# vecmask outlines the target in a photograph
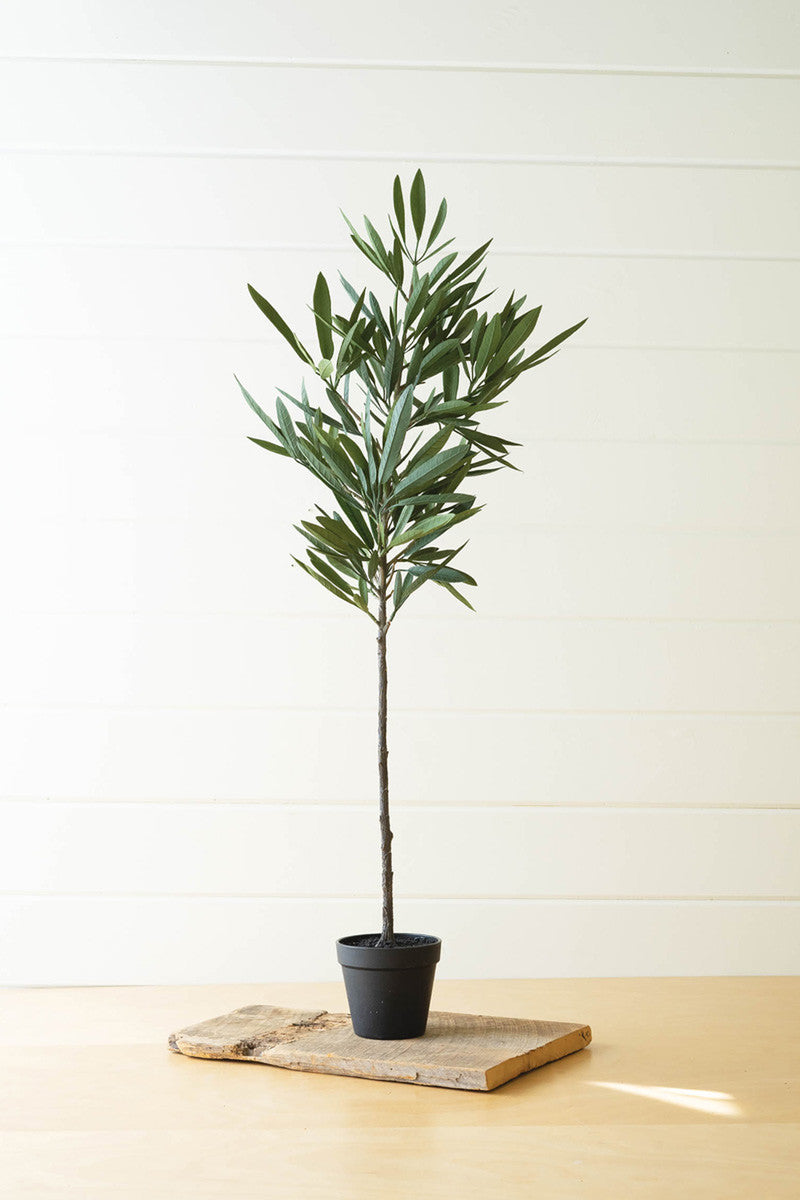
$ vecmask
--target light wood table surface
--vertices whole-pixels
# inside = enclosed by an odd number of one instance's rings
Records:
[[[594,1029],[591,1047],[485,1094],[285,1071],[261,1065],[194,1060],[167,1052],[166,1036],[178,1028],[246,1004],[271,1003],[345,1010],[343,988],[336,983],[167,987],[15,989],[1,993],[0,1195],[11,1200],[75,1197],[84,1200],[273,1200],[390,1200],[401,1198],[488,1200],[657,1197],[666,1200],[796,1200],[800,1195],[800,978],[637,979],[437,982],[434,1009],[585,1022]]]

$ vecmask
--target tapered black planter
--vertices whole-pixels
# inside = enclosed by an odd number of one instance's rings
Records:
[[[432,935],[396,934],[394,947],[377,947],[378,934],[361,934],[341,938],[336,942],[338,960],[341,964],[354,1033],[360,1037],[381,1040],[393,1040],[420,1037],[425,1033],[436,967],[441,951],[441,939]]]

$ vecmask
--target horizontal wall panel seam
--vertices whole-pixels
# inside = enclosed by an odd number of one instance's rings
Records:
[[[0,239],[0,249],[26,250],[57,249],[192,251],[220,253],[252,251],[258,253],[333,253],[350,250],[341,243],[229,243],[137,242],[112,240],[96,241],[81,239],[45,239]],[[492,255],[496,257],[510,257],[614,259],[755,262],[800,262],[800,254],[790,253],[785,254],[729,251],[677,251],[649,249],[614,250],[581,248],[492,247]]]
[[[694,68],[637,64],[549,63],[497,60],[355,59],[246,56],[85,55],[73,54],[20,54],[0,54],[0,62],[17,63],[156,66],[175,67],[274,67],[307,70],[423,71],[428,72],[645,76],[685,78],[758,79],[800,80],[800,71],[780,68],[741,68],[719,67]]]
[[[480,622],[494,622],[526,624],[564,623],[568,624],[681,625],[791,626],[800,624],[800,617],[668,617],[641,615],[610,616],[585,614],[568,615],[505,612],[475,613],[471,615],[454,614],[452,620],[461,624]],[[165,608],[145,607],[96,609],[72,608],[48,609],[26,606],[5,605],[0,598],[0,614],[7,616],[34,616],[38,618],[134,618],[143,620],[169,618],[181,619],[202,617],[202,619],[257,618],[264,616],[262,609],[234,608],[205,608],[201,611],[181,607]],[[325,609],[308,609],[301,612],[273,609],[265,619],[314,623],[319,620],[353,621],[350,615],[333,613]],[[437,619],[426,613],[404,613],[404,623],[413,622],[418,623]]]
[[[678,905],[687,903],[722,905],[727,904],[772,905],[800,904],[798,895],[765,897],[735,896],[714,897],[701,895],[685,897],[636,895],[612,897],[588,894],[579,896],[554,894],[544,897],[520,895],[513,897],[481,894],[476,897],[446,893],[427,893],[405,892],[401,898],[410,902],[484,903],[529,904],[543,903],[554,904],[599,903],[623,905],[656,902]],[[380,897],[378,892],[300,894],[240,893],[103,891],[93,892],[8,892],[0,891],[0,899],[94,899],[153,900],[162,901],[205,900],[273,902],[315,901],[328,902],[357,900],[378,902]]]
[[[570,446],[635,447],[648,446],[703,447],[734,447],[738,449],[751,446],[785,448],[800,448],[800,438],[693,438],[675,437],[541,436],[535,433],[526,437],[525,447]],[[3,441],[34,442],[39,445],[49,440],[62,446],[66,436],[76,440],[101,439],[129,443],[141,441],[145,443],[162,440],[175,441],[178,436],[174,427],[146,429],[105,427],[94,429],[76,429],[70,420],[69,434],[59,428],[51,434],[36,431],[5,429]],[[213,429],[196,431],[189,429],[179,435],[182,443],[198,442],[219,445],[238,446],[247,435],[236,429],[221,432]],[[496,522],[489,517],[481,525],[485,529],[492,525],[517,528],[539,526],[540,523],[523,520]],[[263,522],[261,528],[284,528],[280,523]],[[175,522],[189,520],[189,517],[158,517]],[[46,518],[50,523],[58,523],[58,515]],[[101,522],[110,518],[99,516],[91,518]],[[797,407],[800,412],[800,398]]]
[[[244,807],[282,809],[309,808],[318,812],[332,808],[344,811],[363,809],[369,813],[377,812],[377,801],[356,800],[352,805],[339,800],[280,800],[270,796],[252,799],[198,798],[194,795],[163,800],[159,797],[134,799],[110,794],[85,798],[14,794],[0,797],[0,806],[9,804],[66,807],[79,805],[110,808],[126,806],[145,807],[212,808],[222,810]],[[505,805],[511,810],[551,811],[619,812],[632,811],[644,814],[661,813],[775,813],[800,812],[800,803],[754,805],[749,803],[735,804],[690,803],[686,804],[657,802],[645,803],[638,801],[621,802],[617,801],[575,804],[563,802],[522,800]],[[425,811],[438,806],[426,801],[396,801],[392,801],[392,811],[407,814],[414,811]],[[447,810],[461,811],[494,810],[485,800],[461,801],[456,804],[442,806]]]
[[[475,612],[470,614],[436,615],[430,613],[404,614],[403,623],[440,625],[444,627],[495,624],[501,625],[511,621],[516,622],[601,625],[650,626],[688,625],[701,627],[721,625],[746,626],[800,625],[800,617],[773,618],[731,617],[578,616],[509,614],[483,614]],[[355,614],[332,610],[308,610],[303,612],[271,610],[267,613],[260,609],[202,610],[167,609],[163,610],[69,610],[53,609],[24,612],[37,622],[55,617],[71,621],[104,617],[124,619],[133,618],[138,622],[148,623],[151,619],[213,621],[245,616],[266,623],[275,621],[310,622],[321,621],[354,624]]]
[[[484,904],[523,905],[596,905],[628,907],[639,905],[696,905],[712,907],[739,905],[766,907],[800,906],[800,896],[706,896],[596,896],[586,895],[510,896],[424,895],[403,892],[402,900],[425,901],[429,904],[469,904],[479,906]],[[372,901],[380,899],[378,892],[355,895],[284,895],[245,893],[189,892],[0,892],[0,899],[9,900],[95,900],[104,904],[129,900],[150,901],[160,905],[165,901],[220,901],[224,904],[247,904],[268,901],[273,905],[316,904],[323,900],[328,904],[348,904],[352,901]]]
[[[589,895],[539,896],[471,896],[418,894],[404,891],[402,900],[449,904],[475,904],[494,903],[508,905],[580,905],[584,904],[627,907],[638,905],[697,905],[715,907],[729,905],[742,905],[763,907],[792,905],[800,906],[800,897],[700,896],[679,897],[665,896],[593,896]],[[131,900],[154,902],[196,900],[229,903],[268,902],[282,904],[330,902],[372,901],[378,899],[378,892],[355,895],[335,894],[282,894],[179,892],[158,893],[144,892],[0,892],[1,899],[35,899],[39,900],[70,899],[95,900],[101,903]]]
[[[189,147],[101,146],[12,143],[0,146],[0,155],[51,155],[99,157],[263,159],[356,162],[387,162],[393,164],[446,163],[451,164],[508,165],[611,166],[618,167],[750,170],[761,171],[800,171],[800,160],[721,159],[591,155],[575,156],[500,155],[395,151],[326,151],[247,147],[239,150],[217,147],[193,148]]]
[[[572,816],[583,811],[594,812],[635,811],[647,816],[654,811],[673,813],[686,812],[727,815],[744,813],[761,816],[774,812],[800,812],[800,801],[797,806],[691,805],[665,805],[655,806],[640,803],[574,804],[567,806],[530,801],[515,803],[438,803],[429,801],[410,804],[393,801],[393,810],[402,812],[406,817],[426,812],[434,812],[451,815],[463,810],[483,810],[494,815],[501,813],[518,813],[519,809],[549,810]],[[310,815],[318,815],[320,808],[347,814],[360,812],[373,813],[374,803],[363,801],[356,802],[299,800],[239,800],[234,797],[222,799],[157,799],[69,798],[0,796],[0,807],[23,806],[31,803],[61,807],[71,805],[77,807],[103,805],[136,809],[144,807],[150,810],[160,807],[185,807],[195,804],[214,807],[218,810],[257,807],[262,810],[293,811]]]
[[[222,336],[216,335],[208,337],[164,334],[111,335],[103,333],[79,334],[49,333],[9,333],[0,331],[0,341],[88,343],[131,344],[212,344],[269,346],[274,343],[267,337]],[[558,354],[591,351],[679,352],[741,354],[753,353],[774,355],[787,354],[800,354],[800,346],[725,345],[721,346],[683,343],[585,343],[558,350]]]
[[[511,528],[520,532],[526,531],[585,534],[601,532],[618,536],[632,535],[641,536],[647,534],[702,538],[713,536],[757,539],[775,537],[795,539],[800,535],[800,527],[755,528],[720,526],[697,526],[626,524],[616,523],[556,522],[548,523],[516,522]],[[65,525],[92,526],[152,525],[158,521],[175,525],[191,522],[177,514],[160,518],[145,514],[115,516],[79,515],[62,520],[50,517],[32,522],[39,530],[52,525],[56,527]],[[500,527],[488,521],[483,527],[484,534]],[[718,445],[739,445],[740,443],[731,442]],[[454,612],[453,619],[470,619],[460,618]],[[691,446],[695,443],[680,443]],[[744,444],[760,445],[755,442]]]
[[[394,705],[391,712],[398,714],[427,714],[433,716],[485,715],[490,716],[519,715],[569,717],[679,718],[683,717],[704,718],[749,717],[757,720],[775,718],[800,718],[800,710],[716,709],[671,709],[501,708],[400,706]],[[226,712],[337,713],[373,713],[373,708],[328,705],[317,708],[300,705],[248,705],[244,704],[208,705],[175,704],[171,705],[131,704],[108,702],[87,702],[48,704],[4,702],[0,704],[0,712],[74,712],[78,711],[125,712]]]

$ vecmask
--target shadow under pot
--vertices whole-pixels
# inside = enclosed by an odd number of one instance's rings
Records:
[[[359,1037],[378,1040],[397,1040],[421,1037],[426,1029],[436,966],[441,954],[441,939],[431,935],[395,934],[394,946],[378,946],[379,934],[352,935],[339,939],[336,944],[338,961],[341,965],[354,1033]]]

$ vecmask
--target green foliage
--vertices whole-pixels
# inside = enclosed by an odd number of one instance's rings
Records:
[[[429,212],[423,175],[417,170],[405,201],[401,180],[395,177],[388,238],[364,217],[365,237],[345,217],[353,243],[391,287],[384,302],[365,287],[360,293],[340,275],[347,311],[334,312],[328,280],[320,273],[313,293],[313,310],[320,356],[317,362],[270,303],[250,286],[253,301],[304,363],[315,371],[324,401],[312,406],[303,382],[299,399],[281,390],[271,418],[239,383],[245,400],[271,433],[271,440],[249,439],[270,452],[293,459],[323,482],[331,493],[331,510],[295,527],[307,542],[307,561],[293,560],[334,595],[378,621],[382,589],[394,604],[386,624],[420,586],[432,581],[472,608],[455,585],[475,586],[474,578],[449,563],[464,547],[448,550],[432,544],[481,510],[463,484],[471,478],[512,466],[508,456],[515,442],[480,429],[479,415],[506,402],[498,398],[521,374],[549,358],[585,321],[580,321],[533,351],[524,347],[537,325],[542,306],[523,311],[525,297],[510,297],[501,310],[490,313],[481,308],[492,293],[479,295],[489,241],[460,261],[458,252],[442,253],[452,240],[436,244],[447,218],[447,203],[442,199],[425,234]]]

